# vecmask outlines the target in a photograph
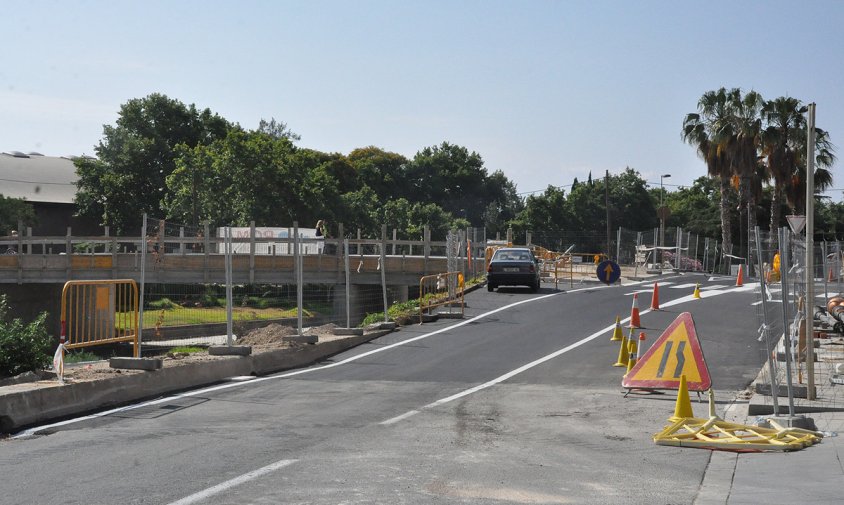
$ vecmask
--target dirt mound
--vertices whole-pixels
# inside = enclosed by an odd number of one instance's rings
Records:
[[[238,339],[237,345],[262,345],[280,343],[282,342],[282,337],[286,336],[295,335],[297,332],[295,328],[274,323],[264,327],[253,329],[243,337]]]

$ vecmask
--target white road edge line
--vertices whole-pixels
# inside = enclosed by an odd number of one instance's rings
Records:
[[[212,496],[219,494],[244,483],[262,476],[287,466],[298,460],[281,460],[271,464],[229,480],[171,503],[167,505],[188,505],[202,501]]]
[[[243,387],[270,380],[281,379],[303,374],[315,372],[347,364],[368,356],[420,340],[461,327],[494,314],[522,304],[536,301],[563,294],[593,289],[606,289],[619,286],[595,285],[577,289],[557,292],[516,302],[479,315],[472,318],[438,330],[366,352],[346,359],[342,361],[319,367],[311,367],[287,373],[256,378],[250,381],[233,382],[192,391],[113,409],[77,418],[31,428],[14,435],[11,439],[27,438],[50,429],[108,416],[114,414],[165,403],[177,399],[196,396],[221,390],[237,387]],[[621,287],[640,285],[645,281],[635,281]]]
[[[390,425],[410,417],[425,410],[431,409],[498,384],[523,372],[577,348],[609,332],[615,328],[615,324],[612,324],[575,343],[531,362],[489,381],[428,404],[395,417],[379,423],[381,425]],[[664,308],[695,300],[692,294],[661,304]],[[726,290],[716,293],[710,292],[707,298],[731,292],[746,291],[740,287],[732,290]],[[652,309],[640,310],[640,316],[649,313]],[[629,322],[629,317],[619,321],[622,323]]]

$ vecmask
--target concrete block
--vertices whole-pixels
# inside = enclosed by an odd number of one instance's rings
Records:
[[[438,314],[423,314],[421,318],[422,323],[429,322],[434,322],[438,320],[439,318]]]
[[[771,385],[767,382],[756,382],[754,385],[754,390],[757,394],[765,396],[771,396]],[[795,398],[807,398],[808,386],[804,385],[794,384],[792,387],[792,391]],[[788,397],[788,390],[786,384],[778,384],[778,397]]]
[[[444,319],[463,319],[464,315],[460,312],[445,311],[441,311],[437,313],[437,316]]]
[[[763,419],[757,423],[757,426],[774,429],[774,427],[768,421],[770,420],[775,422],[781,426],[794,428],[798,428],[815,431],[817,430],[814,420],[812,418],[801,415],[790,416],[788,415],[776,415]]]
[[[304,344],[316,344],[318,341],[318,335],[293,335],[291,336],[286,336],[282,337],[282,341],[285,342]]]
[[[363,335],[364,331],[363,328],[346,328],[336,327],[332,330],[334,335],[343,336],[358,336]]]
[[[392,321],[386,321],[388,322],[383,322],[378,325],[379,330],[395,330],[398,324]]]
[[[111,368],[149,371],[158,370],[163,367],[163,360],[159,358],[141,358],[119,357],[109,358],[109,365]]]
[[[251,346],[224,346],[209,346],[208,351],[209,355],[223,355],[246,356],[251,354],[252,350]]]

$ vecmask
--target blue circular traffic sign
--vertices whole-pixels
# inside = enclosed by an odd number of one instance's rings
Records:
[[[613,284],[620,278],[621,272],[620,266],[616,262],[609,260],[605,260],[599,264],[596,270],[597,276],[600,281],[609,284]]]

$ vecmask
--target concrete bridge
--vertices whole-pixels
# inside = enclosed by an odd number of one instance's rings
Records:
[[[35,236],[0,237],[0,258],[0,294],[5,293],[16,317],[31,319],[44,309],[51,313],[50,326],[56,327],[63,284],[70,280],[133,279],[139,283],[143,275],[146,284],[205,284],[225,282],[225,260],[222,237],[163,237],[154,244],[140,237],[74,236]],[[349,255],[349,282],[352,299],[372,298],[364,295],[377,290],[380,296],[383,265],[385,282],[395,299],[402,300],[415,296],[421,277],[448,271],[445,242],[385,239],[348,239]],[[294,238],[257,238],[253,237],[232,239],[238,250],[247,252],[232,255],[232,271],[234,284],[296,284]],[[344,286],[346,282],[345,244],[342,239],[307,239],[299,239],[304,283]],[[467,277],[484,270],[484,243],[471,244],[472,261],[467,260],[467,243],[463,233],[457,257],[460,268]],[[335,300],[336,310],[344,310],[342,299]],[[337,289],[338,296],[346,291]]]
[[[226,281],[222,238],[205,239],[197,248],[196,239],[167,239],[161,247],[144,254],[140,251],[141,238],[94,237],[24,237],[13,241],[0,241],[0,248],[15,252],[0,255],[0,284],[62,284],[68,280],[133,279],[140,282],[143,271],[147,283],[220,283]],[[353,239],[349,241],[350,282],[356,284],[381,284],[381,249],[384,249],[384,268],[390,285],[418,285],[420,277],[448,271],[444,242]],[[232,240],[249,245],[249,253],[232,255],[233,282],[241,284],[295,284],[294,257],[292,239],[283,238],[270,241],[249,239]],[[305,282],[317,284],[345,284],[345,264],[343,241],[335,239],[302,239],[303,245],[319,245],[305,250],[319,251],[301,254]],[[459,262],[466,276],[483,268],[483,245],[472,246],[474,260],[468,262],[466,246],[460,247]]]

